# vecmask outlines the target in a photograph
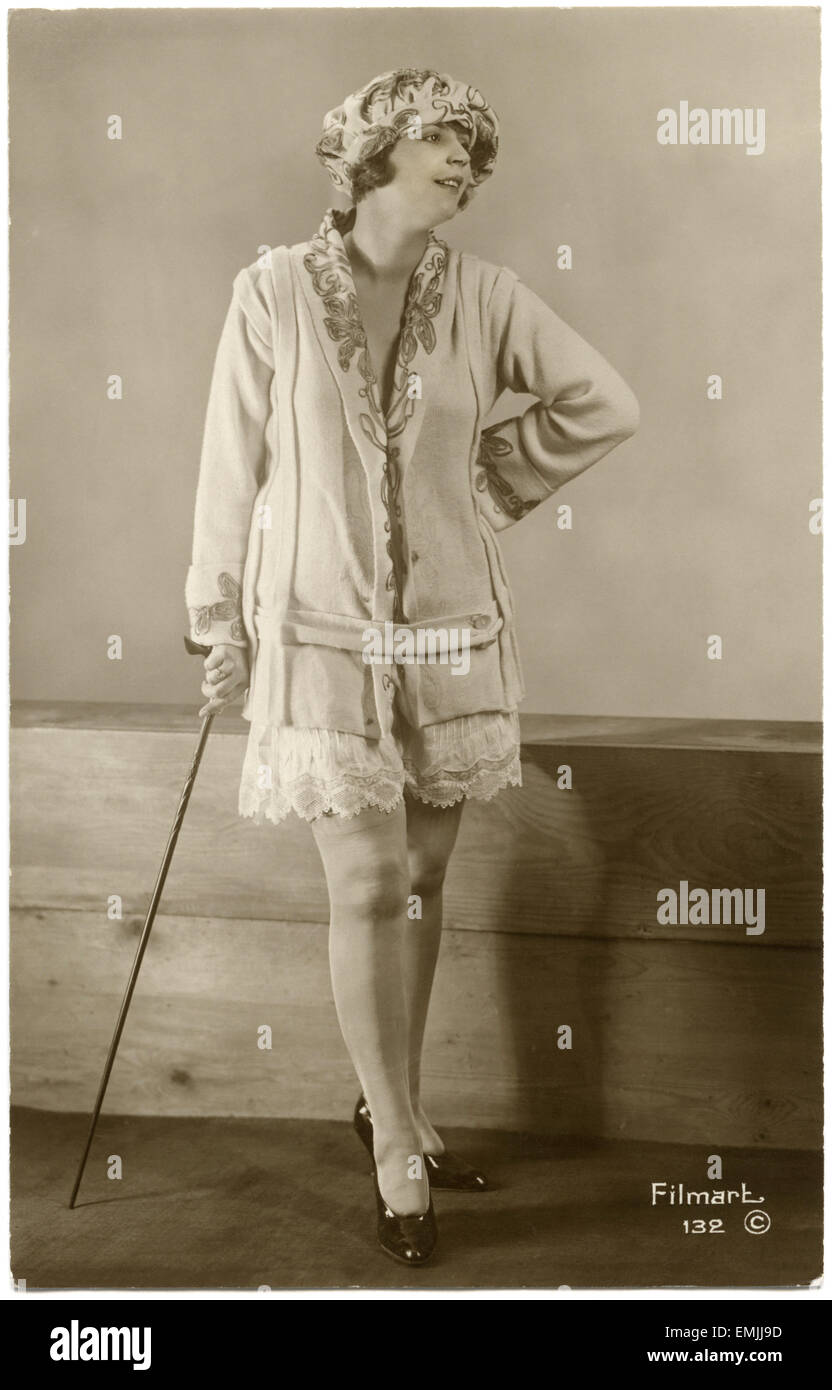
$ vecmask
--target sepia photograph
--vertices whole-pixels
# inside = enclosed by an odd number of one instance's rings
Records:
[[[9,154],[9,975],[11,1279],[26,1291],[346,1291],[810,1290],[823,1279],[822,686],[821,10],[805,6],[15,8],[7,14]],[[726,1333],[710,1359],[749,1359],[741,1341]],[[52,1359],[85,1359],[69,1332]]]

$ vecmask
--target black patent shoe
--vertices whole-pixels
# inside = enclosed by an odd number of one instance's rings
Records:
[[[489,1190],[486,1176],[450,1150],[446,1150],[440,1155],[423,1154],[425,1167],[432,1188],[462,1192],[476,1192]],[[365,1098],[361,1094],[355,1108],[353,1123],[356,1132],[372,1158],[374,1154],[372,1118]]]
[[[487,1191],[489,1186],[485,1175],[470,1165],[452,1151],[446,1149],[441,1155],[423,1154],[425,1166],[431,1185],[440,1189],[464,1192]]]
[[[437,1227],[431,1195],[426,1213],[413,1215],[400,1215],[392,1211],[381,1194],[378,1184],[377,1171],[374,1165],[373,1176],[377,1213],[377,1234],[379,1242],[384,1252],[401,1263],[412,1266],[422,1265],[431,1257],[437,1241]]]

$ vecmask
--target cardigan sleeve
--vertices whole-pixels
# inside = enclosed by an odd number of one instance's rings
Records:
[[[480,436],[476,485],[482,510],[497,531],[514,524],[553,493],[635,433],[639,423],[639,405],[634,393],[610,364],[505,265],[495,279],[487,302],[484,339],[493,369],[494,400],[505,388],[540,398],[522,414],[486,428]]]
[[[192,640],[206,645],[225,644],[248,645],[242,617],[242,584],[254,501],[263,478],[266,455],[266,425],[270,410],[270,392],[274,366],[269,310],[258,289],[256,266],[243,268],[234,279],[232,296],[216,352],[205,420],[194,514],[192,561],[187,573],[185,591]]]

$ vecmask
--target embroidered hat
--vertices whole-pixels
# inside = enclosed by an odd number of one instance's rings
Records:
[[[352,174],[358,165],[423,125],[453,121],[461,124],[474,135],[470,150],[472,185],[468,191],[468,201],[474,195],[475,187],[492,174],[498,148],[499,125],[496,115],[476,88],[434,71],[402,68],[374,78],[325,115],[323,133],[315,148],[317,156],[327,169],[336,188],[352,197]]]

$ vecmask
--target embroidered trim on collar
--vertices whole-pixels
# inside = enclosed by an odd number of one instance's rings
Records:
[[[363,383],[357,393],[367,404],[368,412],[359,415],[363,435],[380,451],[382,464],[381,496],[388,513],[390,535],[386,549],[392,565],[385,586],[394,593],[394,621],[406,621],[402,605],[402,590],[406,568],[399,496],[401,473],[398,463],[400,448],[391,442],[405,431],[416,404],[409,392],[413,361],[419,346],[429,355],[436,349],[436,337],[433,322],[442,304],[442,285],[448,258],[448,245],[429,230],[426,248],[409,281],[396,353],[392,398],[386,418],[382,407],[379,383],[371,359],[359,308],[350,261],[343,243],[343,235],[353,227],[356,211],[354,207],[347,210],[328,208],[316,235],[310,239],[311,250],[304,255],[303,264],[326,311],[323,322],[330,337],[337,345],[337,359],[344,373],[351,369],[354,357]]]

